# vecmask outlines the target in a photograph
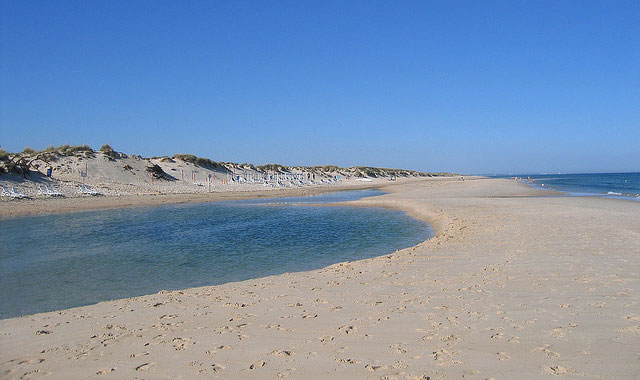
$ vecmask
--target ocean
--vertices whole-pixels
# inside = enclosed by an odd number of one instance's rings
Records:
[[[496,176],[494,177],[506,178],[517,177],[521,178],[523,182],[537,188],[559,191],[572,196],[595,196],[626,199],[640,201],[640,173],[596,173],[574,174],[525,174],[502,176]]]
[[[433,236],[430,226],[399,211],[373,208],[325,206],[317,207],[303,204],[345,201],[383,193],[375,190],[330,193],[318,196],[156,206],[34,216],[0,220],[0,319],[91,304],[108,300],[154,293],[160,291],[226,283],[288,272],[316,269],[335,263],[374,257],[415,245]]]

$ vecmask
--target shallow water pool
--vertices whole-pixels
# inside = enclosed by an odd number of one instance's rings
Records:
[[[315,269],[339,262],[373,257],[418,244],[434,235],[428,224],[414,219],[399,211],[376,208],[290,205],[293,203],[321,203],[350,200],[382,193],[374,190],[333,193],[307,197],[216,202],[119,209],[37,216],[0,220],[0,318],[4,318],[91,304],[106,300],[149,294],[159,291],[225,283],[287,272]]]

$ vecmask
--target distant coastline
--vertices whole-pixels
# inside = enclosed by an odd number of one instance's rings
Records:
[[[563,193],[568,196],[592,196],[640,201],[640,172],[628,172],[624,173],[583,173],[561,174],[538,174],[508,175],[491,176],[494,178],[509,178],[514,179],[538,189],[556,191]]]

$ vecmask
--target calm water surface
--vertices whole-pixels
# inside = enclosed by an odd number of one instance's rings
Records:
[[[333,193],[317,196],[145,207],[38,216],[0,220],[0,318],[5,318],[90,304],[106,300],[153,293],[159,291],[225,283],[287,272],[315,269],[338,262],[374,257],[417,244],[433,235],[429,226],[398,211],[368,208],[295,206],[290,204],[321,203],[349,200],[383,193],[374,190]]]

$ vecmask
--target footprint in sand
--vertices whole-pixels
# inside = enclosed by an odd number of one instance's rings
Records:
[[[265,366],[266,364],[267,363],[263,360],[261,360],[259,361],[254,363],[249,366],[250,371],[251,370],[254,370]]]
[[[32,359],[22,360],[17,363],[19,364],[39,364],[45,361],[45,359],[41,358],[37,359]]]
[[[384,370],[391,369],[391,367],[386,365],[374,365],[369,364],[365,365],[365,367],[367,370],[372,371]]]
[[[640,326],[630,326],[625,328],[623,328],[616,331],[627,333],[630,333],[636,335],[640,335]]]
[[[279,378],[283,378],[287,377],[297,369],[295,368],[289,368],[285,370],[277,373],[277,377]]]
[[[320,341],[320,342],[325,344],[334,340],[336,338],[332,336],[325,336],[317,339],[321,340]]]
[[[336,358],[335,361],[339,363],[353,364],[357,364],[361,362],[358,361],[350,358]]]
[[[453,334],[452,334],[440,338],[440,340],[446,343],[448,344],[446,345],[452,345],[456,343],[460,338],[460,337]]]
[[[543,367],[543,369],[545,373],[554,375],[558,376],[562,376],[571,373],[575,373],[572,369],[561,366],[552,366],[550,367]]]
[[[462,362],[452,359],[458,353],[442,349],[432,353],[432,355],[437,364],[441,366],[453,366]]]
[[[562,327],[560,327],[552,329],[552,331],[551,335],[555,338],[560,338],[565,337],[566,333],[563,331]]]
[[[152,371],[155,366],[155,364],[151,362],[149,362],[138,366],[134,369],[137,371]]]
[[[209,354],[214,354],[219,351],[224,350],[231,349],[231,347],[226,345],[221,345],[214,348],[215,349],[208,350],[204,353]]]
[[[19,378],[22,379],[27,379],[31,378],[31,376],[39,373],[40,371],[37,369],[33,370],[31,370],[27,372],[26,372]]]
[[[345,334],[349,334],[353,333],[358,330],[357,326],[351,325],[346,325],[339,327],[338,330],[345,333]]]
[[[279,356],[288,357],[293,356],[295,353],[293,351],[287,350],[275,350],[271,352],[270,351],[270,355],[275,355]]]
[[[546,344],[540,347],[537,347],[531,350],[533,352],[541,352],[548,356],[548,357],[559,358],[560,354],[551,350],[549,344]]]
[[[174,338],[171,342],[173,344],[173,348],[178,351],[184,350],[188,348],[191,345],[195,344],[195,342],[191,342],[191,338],[186,338],[176,337],[178,338]]]
[[[116,369],[115,367],[113,368],[108,368],[102,369],[96,372],[97,375],[101,375],[111,373],[117,370]]]
[[[396,352],[396,353],[401,354],[405,354],[409,351],[407,349],[403,348],[402,348],[400,344],[393,344],[388,347]]]

